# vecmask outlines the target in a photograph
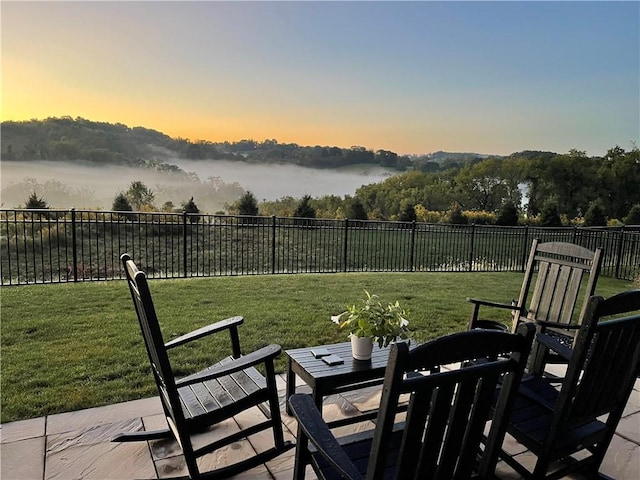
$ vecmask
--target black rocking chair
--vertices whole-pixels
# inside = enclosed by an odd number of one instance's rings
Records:
[[[242,355],[237,327],[244,322],[242,317],[232,317],[183,335],[165,343],[155,311],[145,274],[138,269],[128,254],[123,254],[121,258],[144,340],[166,419],[169,428],[157,431],[123,433],[113,438],[115,442],[141,441],[175,437],[182,450],[190,478],[195,479],[226,478],[270,460],[293,446],[290,442],[284,441],[274,367],[274,360],[281,352],[280,345],[270,345],[247,355]],[[232,355],[207,369],[181,378],[175,378],[167,350],[224,330],[230,334]],[[272,429],[274,446],[266,451],[231,465],[212,471],[201,473],[197,463],[197,459],[218,449],[267,429]],[[192,434],[200,432],[253,406],[257,406],[265,415],[265,420],[212,443],[196,448],[192,442]],[[263,365],[266,373],[266,378],[256,370],[255,365]]]
[[[466,299],[474,305],[469,321],[469,329],[479,328],[500,329],[507,327],[494,320],[480,318],[480,307],[490,307],[511,310],[513,315],[512,324],[512,332],[521,322],[534,322],[540,332],[552,335],[568,347],[572,347],[575,341],[575,333],[580,327],[579,323],[586,307],[587,299],[594,294],[602,262],[602,251],[599,247],[592,251],[579,245],[563,242],[551,242],[541,243],[538,239],[534,239],[530,250],[519,298],[510,303],[500,303],[470,298]],[[566,360],[535,341],[529,361],[529,371],[538,376],[543,375],[547,363],[566,364]],[[576,314],[578,306],[581,306],[580,315]]]
[[[567,371],[559,391],[549,378],[531,377],[523,381],[508,426],[508,433],[538,457],[531,472],[517,457],[501,451],[501,457],[524,478],[543,479],[557,479],[578,471],[586,474],[587,478],[606,478],[598,472],[640,371],[640,289],[621,293],[607,299],[597,296],[591,297],[588,301],[574,348],[569,348],[550,335],[538,334],[538,342],[561,355],[568,361]],[[620,318],[620,314],[626,314],[636,313]]]
[[[310,463],[319,478],[375,479],[390,478],[402,480],[492,478],[505,432],[508,415],[523,374],[536,327],[529,323],[518,328],[518,334],[485,330],[468,331],[445,336],[411,349],[404,342],[392,344],[375,430],[337,439],[327,426],[310,395],[296,394],[290,397],[289,403],[298,422],[298,430],[294,479],[303,479],[306,465]],[[405,393],[410,397],[405,421],[396,417],[400,400]],[[481,450],[482,434],[490,418],[489,441]],[[448,371],[445,366],[459,362],[466,366]],[[497,403],[492,415],[492,405],[496,398]]]

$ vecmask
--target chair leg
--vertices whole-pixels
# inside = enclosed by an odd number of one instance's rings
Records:
[[[294,465],[293,480],[304,480],[305,476],[305,472],[307,463],[309,463],[308,440],[300,428],[299,427],[298,432],[297,442],[294,460]]]
[[[285,447],[283,428],[280,411],[278,394],[275,379],[275,371],[273,363],[266,363],[266,373],[267,387],[269,391],[269,400],[268,400],[270,412],[273,433],[275,448],[282,451]]]

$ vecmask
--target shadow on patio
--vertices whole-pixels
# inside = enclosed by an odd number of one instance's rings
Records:
[[[147,430],[164,427],[164,421],[159,400],[154,397],[135,401],[4,424],[1,428],[1,473],[3,480],[62,479],[137,479],[146,480],[185,477],[186,471],[180,450],[174,442],[160,441],[123,444],[108,441],[114,434],[127,430],[137,430],[142,423]],[[636,385],[600,471],[618,480],[640,479],[640,379]],[[379,386],[325,398],[324,417],[331,419],[343,418],[375,406],[379,398]],[[251,438],[202,459],[212,463],[203,467],[208,468],[232,462],[241,457],[251,456],[269,446],[271,432],[264,432]],[[235,477],[239,479],[292,479],[294,448],[274,460]],[[280,398],[286,439],[293,439],[296,431],[295,421],[284,412],[285,374],[278,376]],[[241,425],[253,412],[249,410],[203,434],[209,436],[227,433]],[[517,443],[507,438],[506,449],[509,453],[533,457]],[[521,478],[505,464],[499,463],[497,473],[500,479]],[[366,429],[372,426],[365,423],[342,428],[351,432],[356,429]],[[315,479],[309,468],[307,478]],[[310,391],[304,385],[298,391]]]

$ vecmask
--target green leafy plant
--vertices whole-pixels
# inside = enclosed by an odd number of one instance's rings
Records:
[[[333,322],[339,325],[341,330],[345,330],[357,337],[369,337],[381,347],[387,346],[393,341],[400,339],[410,339],[409,323],[406,310],[397,302],[383,305],[376,294],[372,295],[365,289],[366,298],[358,305],[348,305],[346,311],[332,318]]]

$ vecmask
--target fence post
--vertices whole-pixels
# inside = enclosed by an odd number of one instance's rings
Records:
[[[476,224],[472,222],[471,229],[470,245],[469,260],[469,272],[473,272],[473,265],[475,237],[475,228]]]
[[[346,218],[344,221],[344,229],[343,250],[343,272],[347,272],[348,268],[347,269],[348,241],[348,226],[349,220]]]
[[[616,259],[615,274],[615,278],[618,279],[620,278],[619,275],[622,259],[623,246],[624,240],[624,235],[625,225],[622,225],[619,231]]]
[[[410,271],[413,272],[415,271],[415,248],[416,226],[416,222],[414,219],[412,222],[412,231],[410,249]]]
[[[524,230],[525,228],[524,239],[524,240],[522,252],[521,271],[523,272],[525,271],[528,257],[529,245],[529,225],[525,225]]]
[[[182,214],[183,222],[183,265],[184,263],[183,274],[184,278],[187,278],[187,212],[183,210]]]
[[[73,274],[74,282],[78,282],[78,270],[77,247],[77,241],[76,224],[75,207],[70,210],[71,214],[72,228],[72,245],[73,267]]]
[[[272,274],[275,274],[276,254],[276,216],[272,214],[272,253],[271,257],[272,269]]]

